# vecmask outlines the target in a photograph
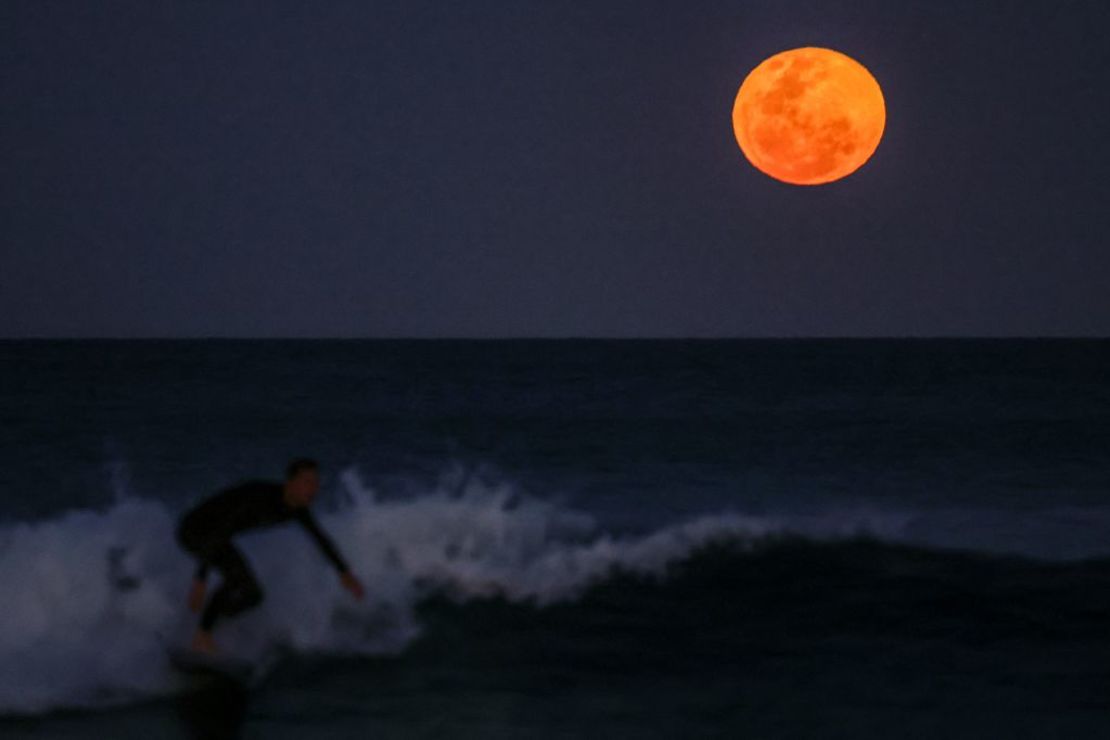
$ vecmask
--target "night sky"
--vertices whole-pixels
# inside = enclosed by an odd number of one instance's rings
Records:
[[[1110,330],[1110,4],[1101,2],[718,1],[468,2],[6,2],[0,5],[2,206],[0,261],[0,336],[489,337],[1106,336]],[[864,63],[884,89],[886,132],[873,158],[848,179],[803,188],[772,180],[745,161],[730,126],[732,102],[745,75],[768,55],[797,46],[829,46]]]

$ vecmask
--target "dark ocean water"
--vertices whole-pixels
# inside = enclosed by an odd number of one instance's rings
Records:
[[[1110,737],[1110,340],[1016,340],[444,341],[0,341],[0,737],[742,737],[765,738]],[[187,638],[194,619],[183,607],[192,565],[171,538],[176,516],[201,497],[242,478],[279,476],[289,457],[314,455],[325,468],[318,516],[367,586],[367,600],[353,601],[299,530],[251,533],[240,542],[268,593],[263,607],[218,629],[220,644],[250,658],[284,654],[251,689],[188,680],[168,668],[162,647]]]

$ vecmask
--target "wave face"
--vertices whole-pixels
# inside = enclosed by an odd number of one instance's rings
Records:
[[[726,543],[736,559],[775,556],[779,568],[797,560],[797,542],[810,543],[806,568],[820,569],[834,543],[865,537],[889,542],[918,543],[944,539],[954,515],[856,512],[811,516],[756,517],[727,512],[693,518],[643,533],[618,535],[603,530],[593,516],[518,492],[511,484],[472,481],[462,490],[443,487],[415,496],[384,501],[350,468],[341,477],[345,494],[343,504],[317,514],[367,588],[366,599],[357,602],[341,589],[329,565],[297,527],[287,527],[247,534],[237,540],[253,566],[267,595],[261,607],[218,628],[218,642],[256,660],[278,647],[305,656],[398,655],[426,630],[420,605],[441,598],[460,605],[491,598],[541,609],[580,601],[591,589],[629,575],[664,584],[676,566],[715,543]],[[166,665],[164,646],[187,640],[197,619],[183,606],[193,565],[173,540],[177,513],[162,501],[124,496],[103,510],[77,510],[41,522],[11,524],[0,530],[0,583],[4,584],[6,607],[0,611],[0,713],[27,714],[58,708],[114,705],[178,691],[183,683]],[[835,577],[851,580],[853,566]],[[1047,566],[1026,560],[1029,570]]]

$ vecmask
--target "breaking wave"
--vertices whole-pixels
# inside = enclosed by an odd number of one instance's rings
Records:
[[[666,576],[668,566],[717,541],[727,540],[743,552],[788,536],[823,542],[865,535],[879,540],[960,546],[950,537],[958,514],[850,513],[758,517],[725,511],[675,523],[647,533],[618,535],[604,530],[592,515],[518,492],[512,484],[469,483],[462,492],[441,487],[418,496],[384,500],[350,468],[342,475],[343,502],[316,514],[367,589],[360,602],[341,589],[328,563],[296,527],[283,527],[237,538],[267,594],[261,607],[220,626],[216,640],[244,657],[259,658],[276,647],[304,655],[396,655],[422,634],[416,606],[432,594],[460,601],[491,596],[543,606],[572,600],[619,570],[649,578]],[[178,512],[162,501],[126,495],[104,510],[75,510],[45,521],[0,527],[0,579],[7,604],[0,612],[0,713],[29,714],[59,708],[113,705],[176,692],[184,681],[167,666],[165,646],[186,641],[197,620],[184,606],[193,564],[172,537]],[[997,531],[997,521],[983,530]]]

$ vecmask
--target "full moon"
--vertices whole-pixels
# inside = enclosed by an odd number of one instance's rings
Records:
[[[751,71],[742,83],[735,100],[732,115],[734,133],[742,151],[751,164],[769,176],[788,183],[800,185],[817,185],[841,179],[861,167],[874,153],[882,136],[885,124],[885,104],[880,86],[864,66],[844,54],[827,48],[805,47],[781,52],[766,59]]]

